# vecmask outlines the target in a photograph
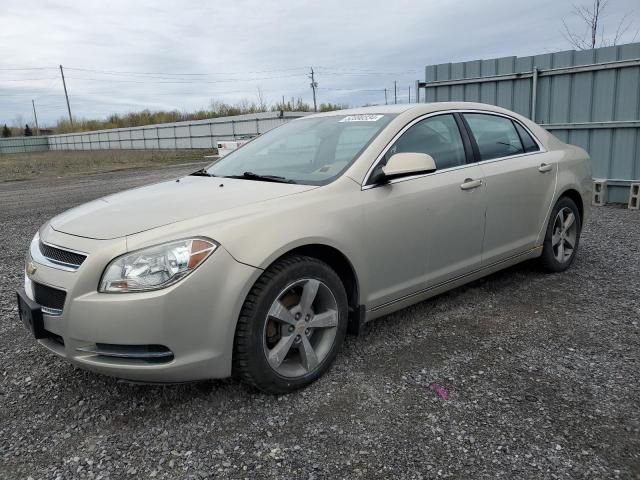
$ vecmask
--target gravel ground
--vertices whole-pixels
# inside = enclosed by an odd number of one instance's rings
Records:
[[[584,231],[582,247],[573,268],[564,274],[545,275],[530,264],[520,265],[376,321],[367,336],[349,337],[331,372],[305,391],[282,397],[265,396],[231,380],[168,386],[137,386],[76,369],[35,344],[18,322],[13,291],[22,283],[23,255],[33,234],[46,219],[70,207],[111,192],[172,177],[193,170],[194,166],[119,172],[81,177],[0,184],[0,239],[4,247],[0,267],[0,478],[418,478],[640,478],[640,214],[619,208],[598,208]],[[429,388],[436,381],[450,392],[446,401]]]

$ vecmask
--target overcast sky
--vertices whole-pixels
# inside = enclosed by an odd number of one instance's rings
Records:
[[[31,99],[35,99],[41,125],[50,125],[67,114],[58,64],[64,65],[73,117],[102,118],[113,112],[123,113],[147,108],[189,110],[207,107],[213,99],[232,103],[244,98],[255,102],[259,87],[269,103],[294,96],[312,102],[307,69],[315,67],[319,102],[337,102],[352,105],[384,103],[384,87],[388,88],[391,102],[394,79],[399,83],[399,101],[406,102],[410,85],[417,79],[424,80],[424,65],[512,55],[520,56],[563,50],[570,47],[561,34],[562,17],[571,25],[579,25],[571,13],[571,2],[562,0],[517,1],[511,0],[398,0],[388,1],[358,0],[258,0],[177,1],[173,0],[47,1],[2,0],[0,11],[0,123],[14,124],[20,117],[32,124]],[[605,18],[605,28],[614,30],[622,15],[638,8],[637,0],[611,0]],[[640,11],[633,12],[634,25],[623,41],[630,41],[640,26]]]

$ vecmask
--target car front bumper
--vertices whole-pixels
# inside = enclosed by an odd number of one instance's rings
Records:
[[[43,312],[42,319],[47,336],[38,340],[46,349],[82,368],[104,374],[135,381],[150,382],[179,382],[203,379],[228,377],[231,373],[233,341],[236,323],[244,298],[261,271],[236,261],[223,247],[219,247],[202,265],[178,283],[161,290],[131,293],[98,293],[97,289],[102,271],[111,258],[123,253],[121,240],[99,241],[80,238],[54,231],[45,228],[46,241],[89,253],[87,258],[77,271],[64,271],[49,265],[39,264],[28,255],[27,261],[37,268],[25,277],[25,291],[30,292],[31,282],[66,291],[64,306],[60,315],[51,315]]]

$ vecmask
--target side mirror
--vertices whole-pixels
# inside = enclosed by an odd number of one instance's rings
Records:
[[[385,179],[391,179],[401,177],[434,172],[437,168],[434,160],[430,155],[422,153],[405,152],[395,154],[389,159],[387,163],[382,169]]]

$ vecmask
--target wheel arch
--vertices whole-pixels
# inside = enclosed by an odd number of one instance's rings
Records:
[[[359,286],[357,274],[353,265],[346,255],[335,247],[324,244],[316,243],[298,246],[292,249],[283,254],[279,258],[289,255],[302,255],[316,258],[326,263],[337,273],[345,287],[350,307],[356,307],[359,303]]]
[[[364,308],[360,302],[360,285],[357,273],[350,259],[341,251],[336,247],[321,243],[308,243],[291,248],[274,259],[270,262],[269,266],[275,263],[284,257],[292,255],[301,255],[315,258],[325,263],[334,270],[341,280],[347,295],[349,310],[349,331],[353,333],[357,333],[362,322],[362,318],[364,313]]]
[[[585,198],[580,192],[580,187],[574,183],[564,185],[564,188],[557,190],[549,207],[545,218],[545,222],[541,225],[537,241],[537,245],[540,246],[543,244],[549,222],[551,221],[551,215],[556,204],[564,197],[570,198],[576,204],[580,216],[581,226],[584,226],[588,212],[589,205],[585,203]]]
[[[571,199],[575,203],[578,208],[581,223],[584,222],[584,204],[582,196],[576,189],[572,188],[567,188],[559,194],[558,199],[559,201],[563,197],[567,197]]]

